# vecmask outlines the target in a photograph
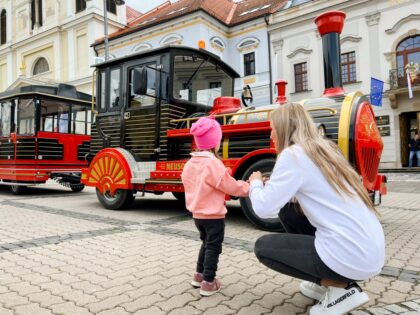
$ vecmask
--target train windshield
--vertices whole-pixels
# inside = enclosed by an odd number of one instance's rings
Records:
[[[220,96],[232,96],[233,88],[233,78],[228,74],[218,65],[200,56],[190,55],[175,55],[174,60],[173,87],[173,96],[175,98],[205,105],[212,108],[214,99]]]

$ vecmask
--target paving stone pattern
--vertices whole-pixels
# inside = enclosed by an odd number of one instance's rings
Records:
[[[198,235],[188,213],[170,194],[138,198],[130,211],[108,211],[101,208],[92,189],[87,189],[81,193],[71,193],[52,183],[32,189],[24,196],[12,196],[6,188],[0,187],[0,314],[66,314],[253,314],[307,314],[314,302],[299,293],[299,281],[273,272],[259,263],[252,252],[255,239],[267,233],[254,228],[241,213],[238,202],[229,202],[229,214],[226,224],[226,235],[218,273],[223,285],[222,292],[208,298],[201,298],[197,289],[192,288],[189,282],[193,273],[199,246]],[[417,174],[388,176],[390,191],[379,208],[387,242],[386,263],[381,275],[360,284],[370,297],[369,303],[350,314],[420,314],[420,260],[419,247],[420,215],[420,195],[411,191],[417,183]]]

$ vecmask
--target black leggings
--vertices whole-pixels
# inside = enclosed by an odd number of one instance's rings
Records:
[[[222,251],[222,245],[224,238],[225,224],[224,219],[194,219],[196,227],[200,233],[200,238],[202,242],[197,261],[197,266],[196,271],[203,274],[203,279],[208,282],[212,282],[215,278],[218,265],[219,257]]]
[[[334,281],[345,282],[354,281],[336,273],[323,263],[316,251],[314,243],[316,229],[312,226],[304,215],[297,211],[294,204],[288,204],[279,212],[280,219],[287,233],[267,235],[260,237],[255,244],[255,254],[261,263],[274,270],[286,275],[319,284],[322,279],[326,279]]]

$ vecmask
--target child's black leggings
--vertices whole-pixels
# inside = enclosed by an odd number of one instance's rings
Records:
[[[222,245],[224,238],[225,223],[223,219],[194,219],[196,227],[200,233],[200,239],[203,241],[199,252],[196,271],[203,274],[204,280],[210,282],[214,280],[216,273],[218,264],[219,256],[222,251]]]

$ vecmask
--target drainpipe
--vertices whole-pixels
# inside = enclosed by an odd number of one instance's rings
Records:
[[[267,36],[268,46],[269,64],[269,81],[270,99],[270,104],[273,100],[273,95],[272,76],[272,72],[271,67],[272,69],[271,58],[271,39],[270,34],[267,27]],[[268,27],[269,25],[269,14],[265,14],[264,19],[265,22]]]

